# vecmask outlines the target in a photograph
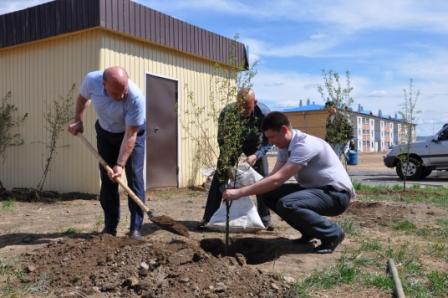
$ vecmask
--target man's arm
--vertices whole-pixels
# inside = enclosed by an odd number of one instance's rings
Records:
[[[268,192],[275,189],[279,187],[286,181],[291,177],[298,173],[302,169],[302,165],[291,163],[286,163],[279,169],[271,175],[261,180],[254,184],[238,189],[230,189],[226,190],[223,194],[223,199],[228,200],[236,200],[244,196],[256,195]]]
[[[252,155],[248,157],[246,161],[252,166],[256,163],[257,159],[258,160],[267,154],[268,151],[272,148],[272,144],[269,144],[268,140],[267,139],[264,135],[264,133],[262,133],[262,142],[259,147],[257,151]]]
[[[76,104],[75,115],[74,120],[69,126],[68,130],[71,134],[76,135],[83,132],[83,120],[85,112],[91,101],[87,99],[81,95],[79,95],[77,99]]]
[[[116,164],[113,168],[114,174],[110,173],[110,177],[112,180],[117,177],[121,177],[123,170],[130,155],[131,155],[134,148],[135,144],[137,138],[138,126],[127,126],[125,132],[121,145],[119,155]]]
[[[117,161],[117,165],[122,165],[123,167],[126,163],[134,148],[135,144],[137,138],[138,126],[128,126],[126,129],[125,133],[120,149],[119,155]]]
[[[273,169],[270,173],[269,176],[273,175],[281,169],[286,162],[284,161],[282,162],[277,159],[276,164],[275,164]]]

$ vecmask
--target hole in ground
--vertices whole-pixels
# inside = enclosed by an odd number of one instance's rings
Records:
[[[228,256],[234,256],[238,253],[243,255],[245,257],[247,264],[259,264],[275,260],[279,257],[279,246],[269,239],[251,238],[243,238],[239,239],[230,239],[230,244],[228,250]],[[218,238],[214,238],[210,239],[204,239],[199,242],[202,249],[210,253],[216,257],[224,256],[225,244],[223,240]]]

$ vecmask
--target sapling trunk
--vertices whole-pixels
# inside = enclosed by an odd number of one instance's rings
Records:
[[[226,201],[226,221],[225,238],[225,248],[224,252],[225,256],[228,256],[229,252],[228,250],[229,246],[229,229],[230,231],[229,223],[229,219],[230,207],[231,205],[229,201]]]

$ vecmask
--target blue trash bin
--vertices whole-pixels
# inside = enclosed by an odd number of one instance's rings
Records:
[[[358,151],[354,150],[349,150],[348,153],[348,162],[347,160],[348,165],[357,165],[358,163]]]

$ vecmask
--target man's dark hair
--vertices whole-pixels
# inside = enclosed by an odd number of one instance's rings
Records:
[[[325,104],[325,108],[334,107],[336,107],[336,105],[334,101],[327,101]]]
[[[285,125],[285,126],[290,127],[290,122],[286,115],[284,113],[278,112],[270,112],[265,118],[262,123],[261,127],[263,132],[269,129],[276,131],[280,131],[282,126]]]

